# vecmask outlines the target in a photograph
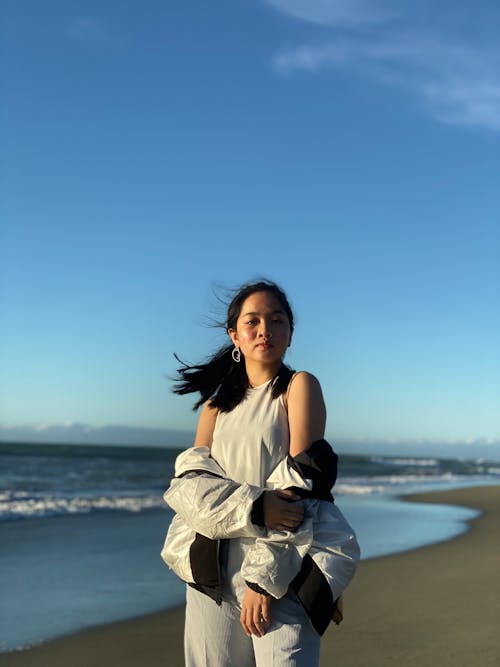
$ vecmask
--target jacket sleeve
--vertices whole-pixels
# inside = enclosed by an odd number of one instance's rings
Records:
[[[170,506],[189,528],[211,539],[222,539],[240,537],[258,537],[264,534],[264,529],[253,524],[251,520],[251,513],[254,501],[264,492],[262,488],[246,484],[239,484],[226,477],[223,470],[211,456],[208,447],[193,447],[180,454],[176,461],[175,476],[163,497],[166,503]]]
[[[334,600],[338,598],[353,576],[359,555],[359,548],[354,532],[334,503],[319,499],[313,496],[325,497],[331,487],[333,459],[326,448],[331,449],[325,440],[315,443],[308,452],[293,459],[289,457],[280,463],[266,482],[272,488],[292,488],[305,497],[302,501],[305,511],[304,520],[296,532],[268,530],[265,536],[257,538],[247,552],[242,565],[241,574],[246,581],[256,584],[276,598],[281,598],[300,571],[306,555],[310,556],[321,572],[329,586]]]

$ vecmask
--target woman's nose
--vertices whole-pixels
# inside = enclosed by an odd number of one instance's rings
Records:
[[[272,336],[271,326],[264,322],[261,325],[259,334],[264,338],[271,338]]]

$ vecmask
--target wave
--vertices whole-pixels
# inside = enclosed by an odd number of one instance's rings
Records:
[[[347,482],[345,483],[341,483],[336,485],[333,490],[334,495],[362,495],[360,496],[375,494],[379,494],[383,493],[387,488],[383,486],[372,485],[368,484],[358,484],[358,485]]]
[[[117,496],[101,495],[94,497],[60,497],[56,496],[34,497],[22,492],[3,492],[0,496],[0,521],[28,518],[44,518],[72,514],[87,514],[95,512],[122,511],[135,513],[150,509],[167,508],[161,496],[155,495],[133,496]]]
[[[0,447],[0,489],[8,489],[0,494],[0,521],[117,511],[133,513],[166,507],[162,499],[163,493],[174,473],[175,450],[168,452],[133,450],[129,448],[114,448],[110,451],[99,449],[50,447],[24,450]],[[339,480],[333,491],[335,495],[356,497],[382,495],[395,495],[448,487],[500,482],[500,467],[496,461],[484,459],[468,460],[427,457],[341,455],[339,463]]]
[[[370,457],[370,460],[374,463],[379,463],[387,465],[400,466],[432,467],[435,467],[439,465],[439,460],[434,458],[409,458],[403,457],[399,458],[391,457]]]
[[[376,475],[368,477],[345,477],[338,481],[333,490],[334,495],[346,495],[361,496],[382,494],[389,495],[401,495],[423,491],[436,490],[449,488],[475,485],[496,484],[500,483],[500,469],[492,468],[485,474],[467,475],[448,472],[424,476],[417,474],[393,475]]]
[[[172,513],[163,500],[161,494],[155,493],[144,495],[117,495],[101,494],[90,497],[86,496],[63,497],[59,495],[31,495],[25,492],[13,492],[8,491],[0,493],[0,522],[27,519],[41,519],[58,516],[85,514],[116,511],[134,513],[155,509],[161,509]],[[418,475],[345,478],[339,481],[333,489],[333,495],[346,497],[387,496],[396,496],[419,492],[466,486],[498,483],[498,473],[493,477],[456,475],[448,473],[443,475],[424,478]]]

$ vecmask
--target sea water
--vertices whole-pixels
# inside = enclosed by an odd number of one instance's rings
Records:
[[[7,652],[88,627],[178,606],[184,600],[184,587],[161,560],[159,554],[172,514],[161,498],[172,476],[175,458],[180,450],[121,447],[4,444],[0,448],[0,649]],[[342,456],[339,480],[335,489],[336,502],[356,530],[364,559],[395,553],[452,537],[466,530],[466,523],[478,513],[467,508],[405,502],[399,499],[402,494],[462,486],[500,483],[500,467],[493,462],[391,457]]]

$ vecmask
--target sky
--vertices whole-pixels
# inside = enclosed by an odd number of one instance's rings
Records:
[[[324,0],[98,0],[4,0],[1,11],[2,181],[1,191],[0,438],[60,436],[98,441],[105,431],[134,429],[148,445],[148,433],[193,432],[196,422],[192,398],[171,394],[176,353],[189,362],[202,361],[226,339],[211,323],[224,319],[224,291],[263,276],[278,282],[287,292],[296,315],[294,339],[286,360],[293,368],[313,372],[321,382],[328,411],[327,436],[348,450],[453,453],[500,456],[500,6],[494,1]]]

